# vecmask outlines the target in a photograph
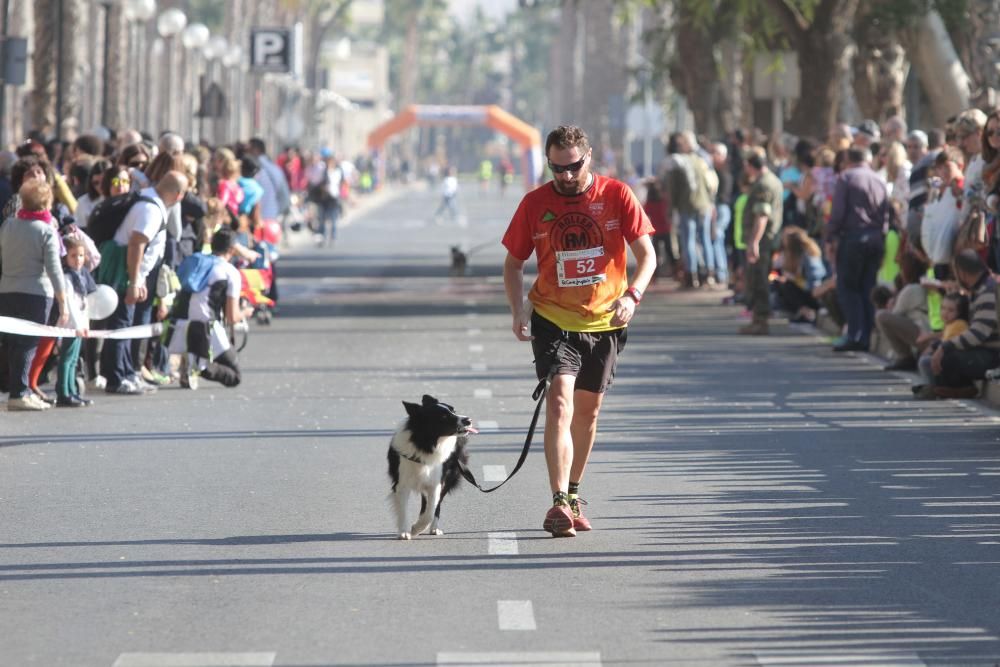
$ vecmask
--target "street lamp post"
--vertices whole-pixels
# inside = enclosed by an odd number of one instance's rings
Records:
[[[242,47],[233,43],[223,57],[223,65],[229,69],[228,83],[230,91],[228,96],[229,122],[229,132],[231,137],[236,140],[242,139],[242,130],[240,126],[240,121],[243,105],[238,103],[241,96],[241,66],[243,58],[243,52]]]
[[[149,104],[147,96],[142,93],[142,84],[144,75],[148,77],[147,68],[141,64],[149,61],[148,56],[145,52],[146,24],[156,13],[156,0],[126,0],[126,12],[131,24],[130,35],[132,46],[132,56],[130,60],[133,68],[132,79],[132,94],[134,98],[132,112],[136,129],[144,129],[144,106]]]
[[[173,85],[174,81],[175,60],[173,47],[174,37],[184,29],[187,23],[187,17],[182,11],[176,8],[170,8],[161,13],[157,19],[157,31],[164,40],[166,49],[166,75],[164,79],[166,84],[163,89],[165,98],[163,107],[165,119],[160,129],[165,130],[173,129],[174,117],[173,99],[178,89]]]
[[[229,50],[229,44],[225,37],[219,35],[215,35],[210,38],[203,49],[204,55],[208,62],[207,71],[207,80],[210,87],[215,81],[215,68],[214,63],[218,61],[219,65],[219,71],[224,73],[224,69],[222,65],[222,60]],[[220,143],[219,120],[217,117],[213,123],[212,138],[214,144]],[[203,107],[202,111],[206,111]]]
[[[197,141],[201,137],[195,136],[195,118],[198,104],[201,97],[201,89],[199,76],[201,53],[210,38],[209,28],[201,23],[194,23],[187,26],[181,34],[181,40],[185,50],[185,57],[187,77],[187,83],[185,87],[190,93],[190,103],[188,107],[187,119],[186,136],[193,141]],[[197,130],[200,136],[201,130],[201,125],[199,121]]]

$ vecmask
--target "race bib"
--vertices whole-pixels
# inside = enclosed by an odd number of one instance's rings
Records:
[[[569,251],[559,251],[555,252],[558,283],[559,287],[573,287],[591,285],[606,281],[606,269],[608,262],[603,246],[599,247]]]

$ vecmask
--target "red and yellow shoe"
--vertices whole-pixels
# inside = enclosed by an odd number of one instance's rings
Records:
[[[592,528],[590,522],[583,514],[581,509],[581,505],[587,505],[586,501],[578,497],[571,497],[569,501],[570,510],[573,517],[573,528],[577,531],[590,531]]]
[[[548,510],[543,523],[543,529],[552,534],[553,537],[576,537],[576,532],[574,525],[574,517],[572,512],[567,504],[555,504]]]

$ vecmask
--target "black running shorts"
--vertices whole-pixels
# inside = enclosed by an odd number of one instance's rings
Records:
[[[595,393],[604,393],[611,385],[614,377],[618,355],[624,350],[628,330],[624,328],[610,331],[592,333],[566,332],[534,311],[531,317],[532,346],[535,357],[536,374],[539,379],[547,377],[554,363],[555,373],[576,376],[575,388]],[[560,347],[559,340],[565,340],[565,344]],[[558,359],[553,358],[558,354]]]

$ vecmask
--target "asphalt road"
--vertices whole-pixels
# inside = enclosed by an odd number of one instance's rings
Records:
[[[312,248],[306,237],[281,261],[283,309],[270,327],[255,326],[243,358],[245,383],[232,391],[206,383],[196,392],[168,387],[149,397],[98,396],[94,408],[33,414],[0,413],[0,665],[115,667],[389,665],[996,665],[1000,654],[1000,417],[974,402],[913,403],[903,376],[885,374],[865,355],[834,356],[817,336],[779,324],[769,338],[737,338],[738,311],[719,305],[719,293],[678,293],[656,286],[643,302],[602,418],[600,436],[582,489],[595,530],[574,539],[551,540],[540,528],[549,497],[540,446],[508,486],[488,496],[466,486],[443,506],[443,536],[397,541],[387,497],[386,445],[406,401],[430,392],[472,416],[483,430],[471,443],[473,470],[488,481],[513,468],[533,405],[530,349],[512,338],[502,289],[499,238],[516,203],[514,194],[478,193],[470,183],[461,194],[467,221],[433,224],[436,195],[418,190],[387,198],[355,216],[332,250]],[[448,277],[449,245],[484,246],[470,256],[470,277]]]

